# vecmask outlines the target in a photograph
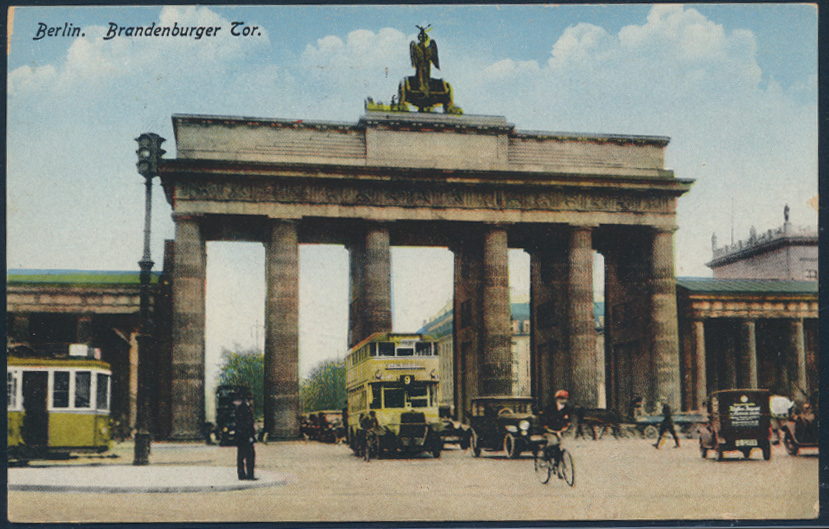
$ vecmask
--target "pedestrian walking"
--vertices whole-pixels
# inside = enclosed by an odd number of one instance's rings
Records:
[[[251,394],[247,392],[241,399],[234,401],[237,432],[236,440],[237,444],[237,475],[239,480],[254,480],[255,454],[254,446],[256,434],[254,418],[253,398]]]
[[[666,434],[666,432],[670,432],[675,441],[675,448],[680,448],[680,443],[674,425],[672,418],[672,411],[670,406],[666,401],[662,408],[662,412],[663,418],[660,424],[658,439],[654,445],[655,449],[659,449],[663,438]]]

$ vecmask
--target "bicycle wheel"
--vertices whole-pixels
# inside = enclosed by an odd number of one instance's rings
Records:
[[[561,459],[558,466],[558,474],[561,479],[564,479],[567,484],[571,487],[573,487],[575,482],[575,471],[573,458],[567,450],[562,450]]]
[[[543,449],[536,451],[534,459],[534,468],[537,477],[542,484],[546,484],[549,482],[551,475],[551,461],[544,457]]]

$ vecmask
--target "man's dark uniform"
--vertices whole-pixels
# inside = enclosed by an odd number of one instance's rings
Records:
[[[255,427],[252,405],[245,399],[235,410],[237,431],[237,475],[240,480],[254,480],[254,475],[255,456],[254,445],[256,432]]]
[[[675,441],[675,447],[679,447],[680,445],[678,436],[677,436],[672,418],[672,411],[670,406],[665,402],[662,409],[663,420],[660,424],[658,440],[654,445],[658,450],[663,436],[667,431],[671,433]]]

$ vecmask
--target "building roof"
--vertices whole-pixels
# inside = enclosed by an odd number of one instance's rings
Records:
[[[136,271],[77,270],[31,269],[13,269],[7,271],[7,281],[8,285],[17,284],[56,284],[84,286],[140,284],[140,272]],[[161,272],[151,272],[151,283],[158,283]]]
[[[797,281],[754,279],[723,279],[688,277],[679,277],[677,281],[677,287],[686,289],[692,292],[709,293],[741,293],[814,294],[818,294],[818,283],[813,281]]]
[[[429,334],[436,337],[440,337],[451,334],[453,325],[452,308],[442,312],[420,328],[417,332],[423,334]],[[511,303],[511,320],[530,320],[530,307],[528,302],[522,302],[520,303]],[[604,307],[604,302],[594,302],[593,306],[594,310],[594,317],[597,327],[603,327]]]

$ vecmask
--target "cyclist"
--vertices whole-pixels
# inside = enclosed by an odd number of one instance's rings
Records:
[[[379,423],[376,417],[376,413],[372,410],[368,415],[364,415],[361,421],[361,426],[364,432],[365,449],[366,451],[370,450],[370,445],[374,445],[376,450],[377,444],[377,440],[379,427]]]
[[[560,390],[555,393],[555,401],[544,413],[542,419],[542,424],[544,428],[546,445],[545,449],[545,453],[549,459],[558,462],[561,455],[561,450],[560,445],[562,432],[570,426],[571,422],[572,408],[568,405],[569,392],[565,390]]]

